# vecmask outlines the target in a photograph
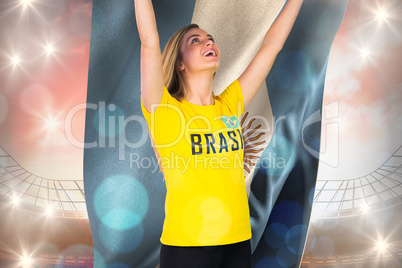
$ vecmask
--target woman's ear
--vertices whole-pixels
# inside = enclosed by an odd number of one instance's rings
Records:
[[[176,68],[178,69],[176,70],[183,71],[184,70],[184,66],[182,62],[180,62],[181,63],[178,63]]]

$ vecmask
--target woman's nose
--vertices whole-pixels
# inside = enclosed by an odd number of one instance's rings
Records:
[[[211,46],[213,44],[212,40],[209,39],[207,40],[205,45],[207,46]]]

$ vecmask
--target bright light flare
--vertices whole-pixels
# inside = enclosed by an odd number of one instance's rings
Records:
[[[387,244],[383,241],[377,241],[377,248],[380,253],[384,252],[387,248]]]
[[[45,47],[45,51],[47,55],[52,55],[54,53],[55,49],[53,45],[51,44],[47,44]]]
[[[20,65],[21,61],[20,57],[17,55],[13,55],[11,58],[11,63],[13,66],[17,66]]]
[[[12,204],[16,206],[20,203],[20,198],[16,196],[15,196],[13,197],[12,198]]]
[[[58,122],[57,118],[47,118],[45,119],[44,120],[44,128],[49,131],[55,131],[58,127],[60,123]]]
[[[20,1],[23,6],[26,7],[31,6],[29,5],[33,2],[30,0],[22,0]]]
[[[43,108],[38,108],[32,109],[32,114],[36,117],[37,121],[37,127],[29,133],[32,138],[39,138],[38,144],[42,146],[49,146],[50,144],[65,145],[69,145],[68,140],[66,140],[64,132],[64,121],[62,117],[64,113],[61,111],[55,111],[51,108],[51,104],[48,106],[43,104]],[[45,110],[38,110],[43,109]]]
[[[23,267],[32,267],[33,264],[33,260],[29,255],[25,254],[24,255],[20,257],[20,265]]]
[[[369,211],[369,206],[366,204],[365,203],[362,207],[362,213],[365,214]]]
[[[364,47],[360,49],[361,56],[364,58],[368,58],[372,53],[371,52],[367,47]]]
[[[360,62],[361,66],[371,63],[371,64],[375,64],[375,60],[379,57],[377,50],[378,50],[377,44],[373,44],[369,42],[364,42],[364,40],[362,40],[356,44],[351,44],[351,48],[353,48],[354,52],[354,60],[357,60],[356,64]]]
[[[375,15],[376,19],[380,22],[383,22],[387,20],[388,17],[389,19],[389,15],[388,11],[383,8],[379,8],[376,12],[375,14],[376,16]]]
[[[366,34],[374,39],[379,40],[383,40],[383,42],[387,42],[387,39],[392,38],[401,38],[401,34],[399,28],[402,8],[401,1],[390,1],[374,0],[372,1],[361,1],[361,19],[359,19],[360,23],[356,28],[356,33]]]
[[[48,218],[49,217],[53,216],[53,209],[49,207],[48,207],[45,212],[45,214]]]
[[[14,51],[8,52],[2,51],[0,57],[5,57],[3,58],[7,59],[7,63],[3,65],[4,67],[2,68],[8,68],[13,72],[17,72],[20,78],[22,74],[30,76],[26,69],[25,69],[27,61],[25,57],[25,52],[21,51]],[[10,79],[12,79],[12,77],[10,74]]]

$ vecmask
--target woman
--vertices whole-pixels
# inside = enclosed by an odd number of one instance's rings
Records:
[[[289,0],[279,16],[267,32],[260,49],[242,75],[232,83],[218,96],[214,95],[212,89],[213,80],[220,63],[221,53],[212,36],[194,24],[182,28],[170,38],[162,55],[160,51],[158,34],[151,0],[135,0],[135,8],[138,31],[141,39],[141,103],[144,116],[148,123],[150,132],[166,183],[167,191],[165,206],[166,213],[161,241],[160,267],[251,267],[251,251],[250,244],[251,232],[248,203],[244,179],[243,160],[244,147],[239,118],[265,80],[293,25],[302,4],[302,0]]]

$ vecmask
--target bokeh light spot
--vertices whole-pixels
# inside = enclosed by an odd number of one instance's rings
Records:
[[[117,209],[109,211],[103,218],[102,222],[108,226],[115,229],[122,229],[120,230],[128,229],[132,227],[137,225],[141,220],[136,213],[133,212],[129,210],[122,208],[118,209]]]
[[[203,201],[200,208],[202,216],[206,219],[211,220],[215,220],[222,216],[223,211],[223,206],[221,202],[221,201],[216,198],[208,198],[204,201]]]
[[[314,230],[313,229],[315,228],[310,228],[307,234],[305,245],[304,253],[305,255],[311,252],[312,248],[313,248],[312,244],[316,237]]]
[[[293,267],[297,259],[297,256],[295,255],[290,251],[289,251],[287,247],[281,247],[278,251],[277,250],[276,259],[280,266],[285,267]]]
[[[109,228],[107,225],[102,224],[99,230],[99,236],[103,245],[111,252],[121,254],[130,252],[136,249],[141,243],[143,239],[144,235],[144,231],[142,223],[140,223],[133,228],[126,230],[121,230]]]
[[[205,230],[213,230],[211,231],[214,235],[216,230],[219,234],[219,236],[222,236],[226,234],[229,230],[231,225],[231,221],[229,216],[224,212],[223,212],[218,214],[213,214],[212,217],[204,217],[203,222],[204,231]]]
[[[199,233],[198,238],[198,242],[201,244],[205,244],[209,243],[213,244],[217,244],[219,243],[221,239],[221,235],[218,230],[217,230],[213,228],[205,228]]]
[[[319,259],[327,259],[333,255],[335,250],[335,246],[333,241],[330,237],[326,236],[318,236],[313,240],[312,245],[312,255]]]
[[[94,251],[94,268],[101,268],[105,267],[104,259],[101,253],[95,248],[93,249]]]
[[[255,267],[256,268],[276,267],[279,267],[279,265],[274,257],[268,256],[270,257],[266,257],[258,261]]]
[[[315,75],[316,71],[316,67],[312,58],[308,53],[299,50],[297,51],[293,51],[285,52],[277,59],[275,63],[277,66],[275,70],[272,74],[273,78],[268,81],[267,87],[271,87],[277,90],[288,90],[297,91],[297,93],[307,90],[307,89],[311,91],[311,80]],[[300,68],[301,65],[304,68]]]
[[[134,227],[140,223],[147,212],[149,203],[147,190],[145,188],[139,181],[129,176],[121,175],[117,175],[108,178],[97,188],[94,197],[94,203],[95,211],[100,220],[108,227],[119,230],[125,230]],[[115,193],[119,193],[118,197]]]
[[[304,210],[299,203],[292,201],[283,201],[276,204],[271,212],[270,221],[275,222],[280,222],[282,223],[289,228],[295,225],[295,223],[299,222],[302,217],[304,217]]]
[[[291,142],[287,139],[281,135],[275,135],[270,143],[267,148],[266,148],[257,162],[256,169],[259,169],[266,174],[270,176],[279,176],[285,172],[290,171],[294,164],[295,160],[295,149]]]
[[[285,238],[286,234],[288,231],[288,229],[284,224],[280,223],[271,223],[264,234],[264,238],[267,244],[272,247],[275,248],[279,248],[285,245]]]
[[[301,255],[303,252],[303,248],[301,245],[302,241],[305,241],[304,236],[307,234],[308,228],[306,225],[300,224],[301,225],[296,225],[289,229],[289,230],[286,235],[286,245],[289,251],[294,254],[297,255]]]
[[[125,114],[123,110],[119,107],[114,104],[105,105],[104,103],[100,103],[97,111],[95,114],[93,123],[95,128],[98,132],[100,134],[105,137],[114,137],[119,136],[120,132],[124,129],[125,125],[119,125],[119,117],[125,118]]]
[[[22,92],[20,96],[20,103],[23,110],[28,113],[38,116],[43,116],[43,112],[47,110],[45,109],[53,104],[53,99],[49,89],[42,84],[34,83],[25,88]]]
[[[280,88],[284,89],[288,89],[291,86],[292,82],[292,77],[289,72],[289,71],[283,68],[279,68],[274,70],[273,74],[277,82],[280,86]]]

